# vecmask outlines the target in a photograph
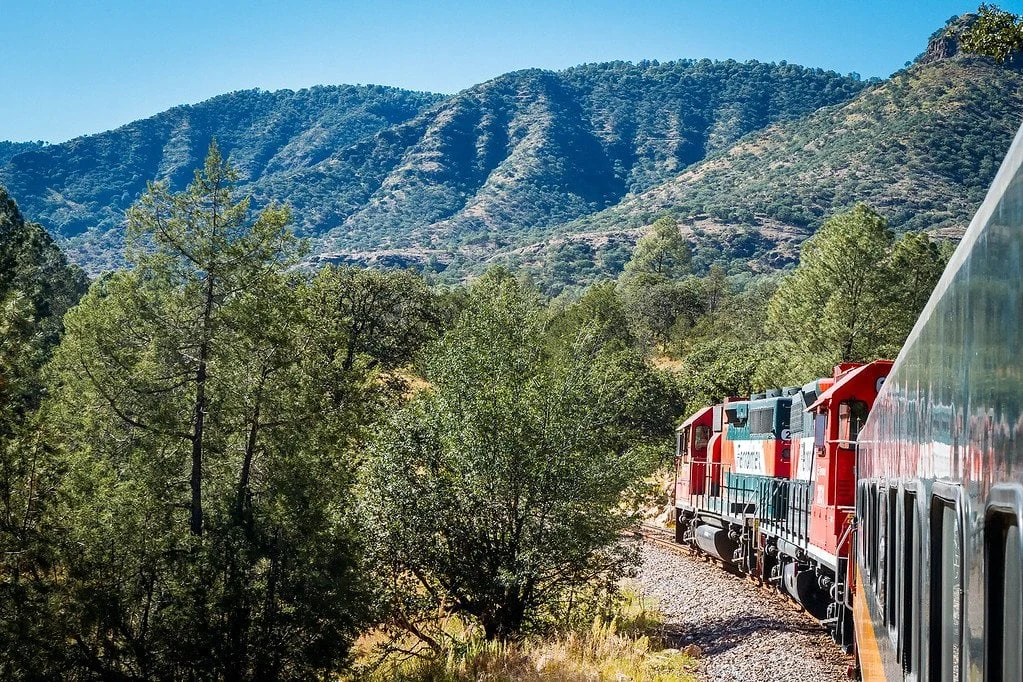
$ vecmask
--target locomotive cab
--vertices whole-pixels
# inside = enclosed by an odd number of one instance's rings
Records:
[[[693,495],[704,494],[708,454],[708,450],[713,432],[713,419],[716,406],[700,409],[676,429],[676,499],[686,499]]]
[[[833,568],[837,568],[838,558],[848,554],[845,529],[854,515],[856,446],[858,434],[893,363],[886,360],[879,360],[863,365],[846,364],[835,367],[835,383],[807,408],[823,426],[823,439],[816,445],[812,478],[812,497],[809,532],[811,548],[817,551],[820,559]]]

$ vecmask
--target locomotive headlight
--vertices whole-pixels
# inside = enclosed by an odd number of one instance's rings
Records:
[[[790,461],[791,455],[791,450],[788,446],[782,449],[781,457],[782,461]]]

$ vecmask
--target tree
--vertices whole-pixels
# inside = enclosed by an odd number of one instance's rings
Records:
[[[50,666],[45,652],[53,640],[49,627],[53,617],[47,584],[53,566],[53,540],[46,525],[46,513],[54,501],[52,493],[61,468],[39,436],[42,429],[37,412],[44,393],[42,370],[63,333],[62,316],[83,294],[88,281],[79,268],[70,265],[41,225],[25,222],[14,202],[0,188],[0,677],[11,680],[31,670],[40,677],[59,676],[59,670]]]
[[[627,563],[627,552],[617,539],[630,520],[619,504],[621,494],[644,468],[634,446],[665,436],[670,424],[666,383],[636,353],[616,343],[600,343],[601,334],[582,328],[569,345],[548,332],[548,316],[535,292],[501,272],[488,274],[472,285],[467,306],[455,326],[429,354],[426,377],[429,382],[408,407],[397,412],[379,436],[367,474],[365,502],[372,526],[379,531],[377,553],[391,594],[394,620],[429,641],[437,636],[422,624],[432,614],[457,614],[480,626],[487,638],[506,638],[561,620],[585,595],[587,586],[612,585]]]
[[[622,294],[630,315],[636,324],[647,333],[648,339],[667,346],[672,328],[680,324],[691,326],[703,310],[703,295],[699,281],[690,277],[692,256],[688,242],[681,234],[677,221],[668,215],[654,222],[651,232],[637,242],[636,248],[621,277]]]
[[[330,271],[308,284],[289,269],[298,252],[286,209],[272,205],[252,217],[248,200],[234,199],[233,173],[213,144],[203,168],[184,192],[176,194],[156,183],[129,213],[129,254],[136,268],[102,277],[67,319],[67,334],[54,360],[47,420],[67,464],[57,515],[63,527],[61,593],[65,648],[75,666],[95,676],[152,678],[221,677],[228,679],[310,678],[342,666],[368,607],[353,489],[361,455],[359,446],[399,388],[381,372],[412,357],[421,338],[422,283],[406,276],[389,289],[389,279]]]
[[[931,239],[925,232],[908,232],[897,241],[887,259],[887,266],[891,274],[892,295],[884,312],[888,322],[884,352],[890,357],[895,357],[911,331],[939,280],[951,255],[950,242],[940,244]]]
[[[801,382],[808,376],[828,375],[834,364],[895,356],[945,266],[940,249],[925,236],[910,233],[896,244],[884,218],[862,203],[848,212],[832,217],[803,245],[798,268],[786,278],[770,301],[765,329],[770,346],[759,381],[767,386]]]
[[[1023,17],[1007,12],[993,5],[981,4],[978,9],[978,18],[961,34],[961,44],[963,51],[993,57],[998,64],[1003,63],[1023,51]]]
[[[639,240],[631,258],[625,267],[622,277],[623,284],[630,286],[646,286],[674,281],[691,273],[692,254],[688,242],[682,235],[677,221],[669,216],[664,216],[654,222],[649,233]]]

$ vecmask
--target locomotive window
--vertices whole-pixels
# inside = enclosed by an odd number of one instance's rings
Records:
[[[868,415],[867,405],[864,401],[853,400],[840,403],[838,411],[840,448],[853,449],[853,443],[857,440],[858,434]]]
[[[955,504],[934,496],[931,508],[931,569],[930,628],[929,679],[944,681],[955,680],[960,666],[959,635],[961,600],[960,584],[961,576],[960,539]]]
[[[986,679],[1001,680],[1020,680],[1023,673],[1023,662],[1021,658],[1020,643],[1023,639],[1023,604],[1020,597],[1021,577],[1022,573],[1020,531],[1015,513],[989,513],[985,523],[986,609]]]
[[[683,457],[688,454],[688,438],[687,436],[688,428],[676,432],[677,445],[676,450],[676,456]]]
[[[708,445],[711,433],[709,427],[703,425],[695,426],[694,443],[694,449],[704,449]]]
[[[915,493],[905,491],[903,501],[903,516],[904,540],[902,544],[902,603],[901,607],[900,630],[901,661],[904,671],[912,672],[912,639],[914,615],[915,561],[915,549],[914,545],[916,533]]]

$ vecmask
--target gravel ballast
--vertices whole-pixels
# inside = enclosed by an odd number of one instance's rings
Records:
[[[681,648],[694,645],[699,648],[698,679],[760,682],[768,681],[831,682],[846,678],[846,667],[852,661],[813,618],[782,597],[730,573],[713,563],[683,555],[649,544],[641,544],[640,551],[641,561],[635,578],[642,593],[657,600],[670,631],[677,632]]]

